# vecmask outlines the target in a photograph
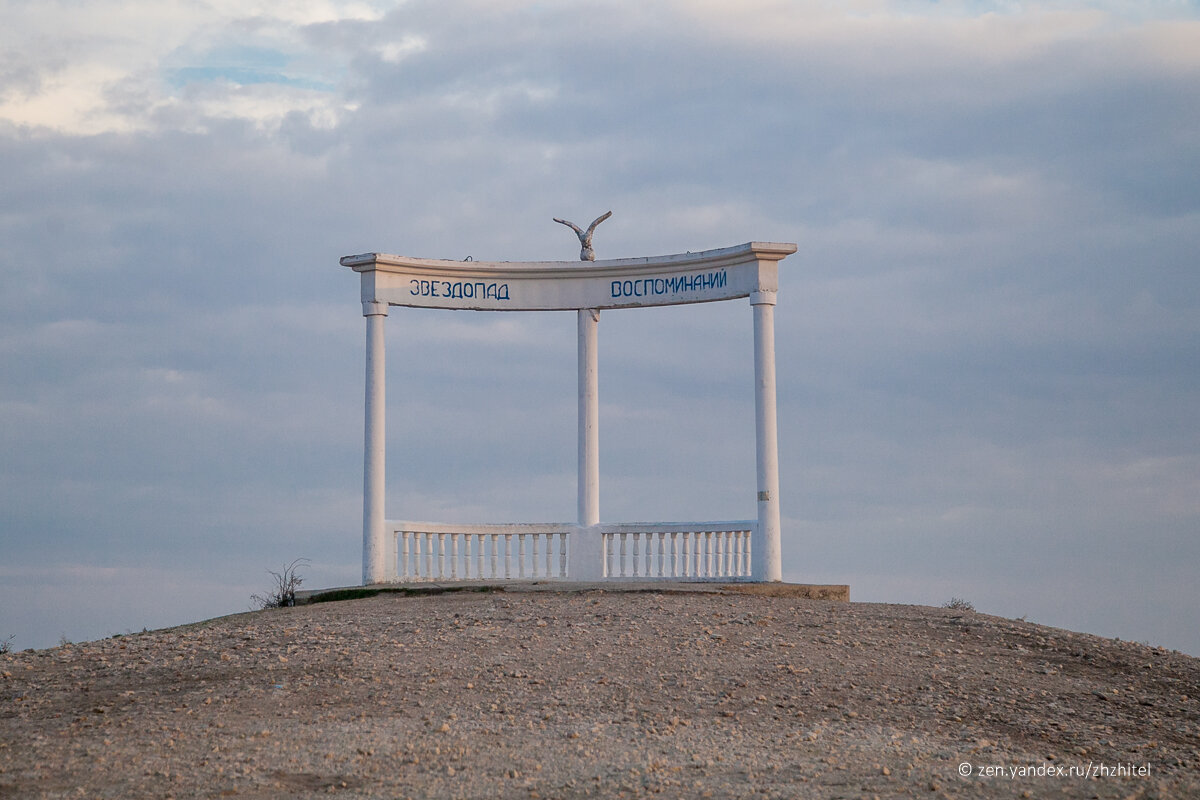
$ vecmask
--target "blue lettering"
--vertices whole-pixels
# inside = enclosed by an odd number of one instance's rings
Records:
[[[703,273],[692,275],[678,275],[667,278],[649,278],[610,282],[610,296],[614,298],[627,297],[640,297],[717,289],[724,289],[727,285],[727,272],[723,270],[718,272]]]

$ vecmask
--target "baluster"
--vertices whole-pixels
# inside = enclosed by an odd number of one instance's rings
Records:
[[[551,558],[551,553],[553,546],[553,534],[546,533],[545,536],[545,567],[544,576],[548,578],[553,576],[551,567],[552,563]]]
[[[473,535],[466,532],[463,536],[464,557],[463,562],[464,580],[471,580],[472,543]]]
[[[517,534],[518,544],[518,578],[524,578],[525,568],[525,560],[526,556],[525,549],[525,534]]]
[[[653,552],[652,554],[654,536],[654,532],[645,532],[646,541],[645,558],[645,566],[644,573],[646,577],[652,577],[652,564]]]
[[[694,573],[696,577],[704,577],[703,572],[703,559],[704,537],[702,532],[694,532],[694,542],[695,558]]]
[[[476,549],[476,558],[477,562],[476,579],[483,579],[486,577],[484,569],[484,553],[486,542],[486,538],[484,534],[478,534],[474,536]]]
[[[725,547],[725,536],[724,532],[714,532],[715,567],[715,576],[722,577],[725,575],[724,569]]]
[[[604,567],[603,571],[604,577],[608,577],[612,575],[612,557],[613,546],[611,534],[601,533],[602,541],[602,546],[604,558]]]
[[[497,559],[498,541],[498,534],[491,534],[491,544],[490,561],[491,571],[490,578],[494,580],[498,577]]]
[[[510,568],[511,564],[511,542],[512,534],[504,534],[505,543],[504,544],[504,579],[509,579],[511,572]]]
[[[639,577],[639,545],[641,536],[640,532],[635,532],[631,535],[633,536],[632,551],[632,577]]]
[[[658,567],[657,574],[661,579],[664,575],[665,563],[665,546],[666,532],[659,532],[658,537]]]
[[[541,534],[534,533],[530,535],[531,546],[532,550],[531,555],[531,578],[539,578],[539,541]]]
[[[454,533],[451,536],[451,565],[450,574],[451,580],[457,580],[458,576],[459,546],[459,539],[462,534]]]
[[[670,535],[670,578],[679,577],[679,568],[678,557],[679,553],[678,542],[678,532],[672,531]]]
[[[401,546],[401,579],[405,581],[409,576],[409,532],[401,530],[400,534],[402,539]]]
[[[627,568],[626,564],[627,558],[627,538],[628,534],[623,531],[620,535],[619,568],[619,577],[626,577]]]
[[[559,534],[559,577],[567,578],[568,550],[567,533],[563,532]]]

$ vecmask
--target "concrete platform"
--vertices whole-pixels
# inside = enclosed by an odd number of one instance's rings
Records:
[[[396,583],[296,591],[296,605],[369,597],[381,594],[430,595],[454,592],[507,593],[526,592],[579,593],[592,592],[631,593],[667,593],[744,594],[774,597],[789,597],[844,602],[849,602],[849,585],[820,585],[777,582],[657,581],[617,581],[587,582],[528,580],[473,581],[431,581]]]

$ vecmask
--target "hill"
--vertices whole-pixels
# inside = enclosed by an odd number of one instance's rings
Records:
[[[1099,797],[1200,797],[1200,660],[1182,654],[965,611],[722,593],[633,593],[592,591],[376,597],[242,614],[177,628],[0,656],[0,797],[210,798],[341,797],[485,798],[674,797]]]

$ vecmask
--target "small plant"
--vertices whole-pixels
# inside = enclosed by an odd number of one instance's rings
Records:
[[[251,595],[251,600],[261,609],[268,609],[294,606],[296,591],[303,581],[299,574],[299,569],[311,563],[307,558],[298,558],[286,566],[279,572],[267,570],[273,576],[275,583],[273,589],[266,595]]]
[[[12,652],[12,643],[15,638],[15,635],[11,635],[0,642],[0,654],[7,654]]]
[[[971,612],[975,612],[976,609],[972,603],[964,599],[956,597],[952,597],[949,601],[943,604],[943,608],[961,611]]]

